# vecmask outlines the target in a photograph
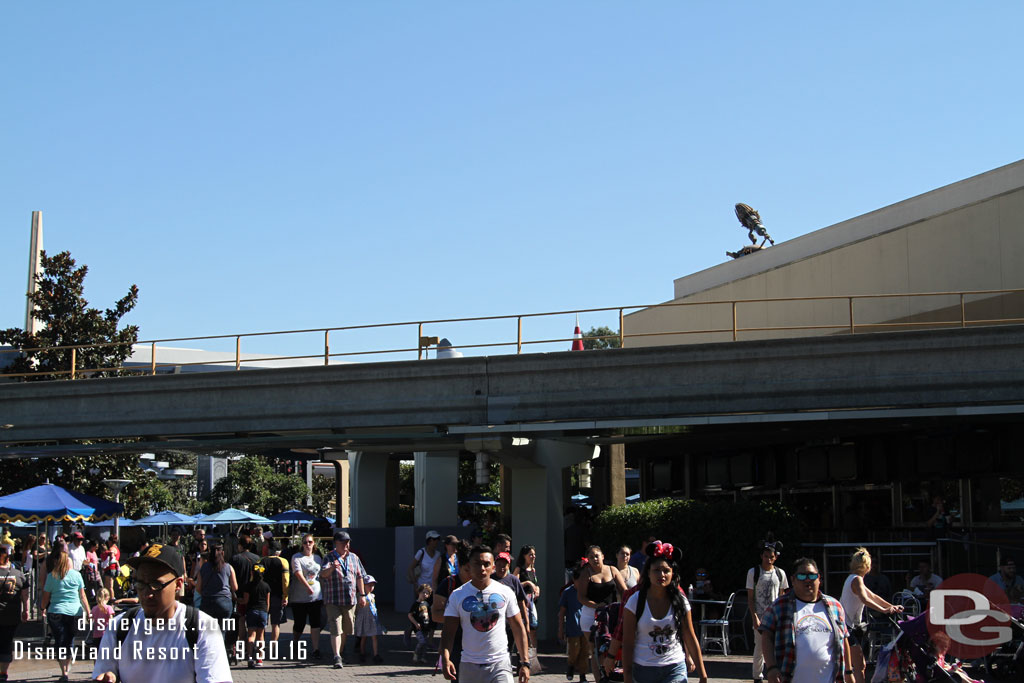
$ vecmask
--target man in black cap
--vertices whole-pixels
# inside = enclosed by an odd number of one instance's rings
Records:
[[[325,557],[319,577],[330,631],[330,639],[334,657],[333,668],[343,668],[343,662],[341,653],[344,649],[346,636],[353,634],[355,606],[362,607],[366,605],[364,582],[365,570],[359,558],[350,552],[351,537],[346,531],[337,531],[334,535],[335,549]]]
[[[269,617],[271,625],[271,642],[277,642],[280,634],[280,626],[285,620],[285,609],[287,605],[290,575],[290,566],[287,560],[281,557],[281,544],[277,539],[271,538],[268,542],[268,555],[262,558],[260,562],[265,569],[263,579],[270,587],[270,606]]]
[[[237,596],[235,620],[238,628],[237,640],[246,640],[247,630],[245,624],[246,614],[248,610],[248,596],[251,592],[253,580],[253,569],[260,560],[259,556],[252,552],[252,543],[248,534],[240,534],[237,540],[237,551],[228,562],[234,570],[239,588]]]
[[[183,585],[184,564],[182,556],[176,549],[160,544],[152,544],[142,555],[127,560],[126,564],[134,569],[133,582],[139,597],[140,609],[129,610],[111,621],[97,651],[92,678],[103,683],[149,683],[167,680],[194,680],[198,683],[230,683],[232,679],[226,651],[217,621],[206,614],[178,602],[174,597]]]

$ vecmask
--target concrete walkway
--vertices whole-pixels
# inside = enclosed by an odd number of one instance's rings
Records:
[[[379,638],[380,652],[385,661],[381,664],[360,664],[348,645],[347,665],[341,670],[332,669],[329,655],[329,639],[326,631],[322,634],[320,647],[324,655],[323,659],[302,664],[283,658],[291,642],[290,624],[285,624],[280,643],[282,658],[265,661],[263,668],[249,670],[244,662],[232,668],[233,680],[238,683],[264,683],[290,681],[300,676],[303,681],[358,681],[362,683],[383,683],[397,679],[421,679],[423,683],[443,683],[444,679],[430,667],[412,664],[412,650],[403,644],[402,629],[404,614],[390,613],[382,615],[390,633]],[[709,676],[714,681],[750,680],[750,655],[732,656],[710,655],[706,659]],[[55,662],[47,660],[16,660],[9,669],[9,681],[55,681],[59,675],[59,668]],[[531,678],[552,683],[565,682],[566,663],[564,650],[555,644],[545,648],[542,643],[540,658],[544,670]],[[42,645],[42,630],[39,621],[20,627],[18,637],[27,643]],[[70,681],[86,681],[91,679],[92,661],[75,663],[71,668]],[[308,631],[305,639],[308,643]]]

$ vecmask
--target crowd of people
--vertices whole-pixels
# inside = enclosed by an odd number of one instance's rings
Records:
[[[7,679],[17,627],[29,619],[33,582],[38,582],[39,607],[43,616],[50,649],[60,668],[59,681],[67,681],[72,658],[91,654],[95,660],[94,677],[99,680],[152,681],[155,665],[164,677],[170,665],[192,667],[197,681],[231,681],[230,666],[244,660],[250,668],[262,667],[265,658],[290,659],[300,663],[320,659],[320,629],[328,625],[331,665],[341,669],[346,637],[354,634],[362,638],[361,660],[368,655],[381,662],[376,638],[384,632],[373,594],[376,582],[350,548],[351,538],[346,531],[335,531],[330,549],[319,550],[313,535],[307,534],[282,558],[282,543],[259,527],[208,540],[205,529],[198,527],[188,542],[176,528],[164,542],[144,542],[124,561],[114,535],[100,543],[75,532],[49,541],[29,536],[20,545],[17,564],[11,562],[12,548],[0,542],[0,681]],[[285,645],[278,640],[289,606],[292,613],[294,639]],[[76,650],[75,638],[85,636],[87,649]],[[307,622],[311,630],[309,644],[302,638]],[[166,656],[152,657],[153,650]]]
[[[29,536],[19,544],[0,537],[0,681],[6,680],[15,632],[29,617],[33,582],[39,582],[39,605],[58,656],[61,681],[67,681],[74,639],[81,632],[96,649],[93,676],[99,680],[146,680],[147,662],[124,654],[139,647],[190,650],[175,666],[192,667],[197,680],[229,681],[232,664],[261,667],[265,659],[290,659],[302,665],[322,660],[339,670],[352,660],[382,662],[379,639],[385,632],[375,601],[376,582],[352,547],[351,535],[339,529],[321,548],[313,534],[303,534],[289,548],[259,527],[211,539],[200,526],[186,542],[178,529],[164,542],[145,543],[123,561],[116,537],[93,541],[76,532],[49,542]],[[610,563],[599,545],[591,545],[569,569],[557,601],[557,633],[567,652],[567,681],[657,683],[707,677],[689,600],[718,597],[706,567],[684,579],[681,548],[649,536],[634,550],[621,544]],[[537,570],[537,547],[523,544],[514,554],[510,536],[497,532],[488,545],[475,529],[463,539],[429,530],[407,565],[406,578],[411,585],[406,634],[414,665],[431,667],[451,680],[526,683],[539,666],[536,652],[542,582]],[[894,615],[903,608],[887,600],[894,594],[866,548],[855,550],[839,599],[823,594],[817,562],[807,557],[796,560],[788,574],[779,564],[783,544],[770,538],[758,544],[757,563],[747,572],[745,590],[754,636],[752,675],[754,682],[865,683],[866,610]],[[1024,596],[1024,584],[1011,557],[1003,557],[992,579],[1015,601]],[[942,581],[924,560],[906,583],[923,600]],[[280,636],[290,610],[293,639],[282,644]],[[163,629],[139,628],[146,620],[162,620]],[[321,653],[321,629],[329,630],[327,653]],[[354,636],[360,642],[346,658],[346,641]],[[110,654],[120,644],[122,657]]]

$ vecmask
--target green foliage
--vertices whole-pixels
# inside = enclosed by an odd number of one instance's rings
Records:
[[[413,502],[415,498],[415,492],[414,473],[415,469],[413,461],[402,461],[399,465],[398,491],[400,500],[405,500]]]
[[[126,295],[105,311],[90,307],[83,295],[87,266],[76,267],[76,262],[66,250],[50,258],[44,251],[41,256],[42,271],[37,277],[38,290],[29,298],[36,308],[36,318],[45,325],[34,335],[17,327],[0,331],[0,344],[7,344],[17,349],[44,349],[24,351],[5,371],[12,373],[35,373],[25,379],[34,380],[69,379],[70,375],[52,373],[71,370],[71,349],[51,350],[47,347],[88,345],[76,351],[75,368],[98,368],[119,367],[131,355],[133,344],[138,340],[138,327],[133,325],[118,329],[120,319],[135,307],[138,297],[138,288],[133,284]],[[78,376],[89,377],[112,376],[118,372],[83,372]],[[113,344],[108,346],[87,346],[97,344]]]
[[[277,473],[262,456],[250,455],[229,462],[227,475],[216,483],[207,506],[212,512],[230,507],[245,507],[248,511],[267,516],[279,513],[292,508],[305,508],[307,498],[310,493],[309,488],[296,476]]]
[[[334,477],[315,475],[312,478],[312,513],[321,516],[333,515],[335,494],[336,490],[336,481]]]
[[[1000,478],[1000,500],[1007,502],[1015,501],[1020,498],[1024,497],[1024,477],[1017,475],[1008,475]]]
[[[620,348],[619,330],[612,331],[608,326],[601,326],[592,328],[583,334],[583,345],[585,350],[616,348]]]
[[[497,462],[489,461],[488,466],[490,476],[488,485],[482,486],[476,484],[476,464],[473,458],[460,459],[458,478],[458,492],[459,500],[474,500],[479,499],[500,500],[500,468]]]
[[[592,531],[593,542],[601,545],[607,557],[613,555],[622,542],[638,549],[641,542],[651,535],[682,548],[684,583],[691,582],[696,567],[705,567],[710,571],[715,589],[725,594],[743,587],[747,570],[759,561],[757,545],[770,530],[785,546],[785,563],[800,556],[799,542],[805,533],[796,515],[779,502],[677,500],[665,498],[628,505],[607,508],[597,516]]]
[[[414,526],[414,510],[413,506],[403,505],[399,505],[387,508],[385,515],[385,523],[387,527],[406,526]]]

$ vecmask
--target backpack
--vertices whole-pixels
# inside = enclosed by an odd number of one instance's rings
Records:
[[[199,637],[199,611],[190,605],[186,605],[185,624],[185,635],[190,649],[194,651],[196,645]],[[135,606],[124,612],[122,618],[117,621],[117,641],[118,645],[122,645],[128,634],[132,629],[132,625],[137,614],[141,610],[141,606]]]

